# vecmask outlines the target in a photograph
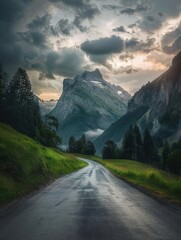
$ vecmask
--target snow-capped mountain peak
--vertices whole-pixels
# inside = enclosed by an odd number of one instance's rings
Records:
[[[60,123],[60,127],[59,132],[66,144],[71,135],[74,135],[76,137],[80,137],[83,133],[92,131],[96,131],[98,129],[105,130],[112,123],[117,120],[127,112],[127,104],[130,96],[125,90],[120,87],[115,86],[104,80],[99,70],[97,69],[92,72],[86,71],[81,75],[76,76],[74,79],[65,79],[63,84],[64,86],[62,95],[57,103],[56,107],[54,109],[50,114],[54,116],[58,119]],[[122,94],[118,95],[118,91],[122,91]]]

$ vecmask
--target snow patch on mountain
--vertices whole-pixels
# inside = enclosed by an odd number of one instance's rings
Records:
[[[100,130],[104,131],[107,128],[115,121],[117,120],[127,112],[127,105],[129,100],[131,96],[124,89],[119,86],[112,85],[112,84],[104,80],[99,70],[97,68],[95,71],[91,72],[86,71],[81,75],[76,76],[74,79],[65,79],[63,83],[63,92],[56,106],[50,114],[58,119],[60,124],[59,133],[66,144],[72,135],[78,138],[83,134],[86,133],[92,137],[96,135],[101,134]],[[116,93],[121,90],[122,94],[120,96]]]
[[[118,93],[117,91],[118,95],[122,95],[123,94],[122,91],[118,91]]]
[[[104,88],[103,84],[101,82],[95,81],[90,81],[99,87],[102,88]]]

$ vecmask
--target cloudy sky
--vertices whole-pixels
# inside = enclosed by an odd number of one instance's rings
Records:
[[[98,67],[106,80],[121,86],[133,94],[137,90],[145,83],[152,80],[158,76],[168,68],[174,55],[178,53],[181,48],[181,0],[109,0],[0,0],[0,60],[10,77],[16,68],[20,66],[26,68],[32,81],[33,89],[37,95],[44,99],[58,98],[62,91],[63,78],[71,78],[85,70],[93,70]]]

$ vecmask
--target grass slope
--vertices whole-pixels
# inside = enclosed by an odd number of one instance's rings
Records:
[[[177,177],[169,174],[166,172],[157,169],[152,167],[149,165],[142,163],[134,161],[128,160],[101,160],[100,158],[96,157],[91,157],[92,160],[96,160],[98,162],[102,164],[115,174],[117,176],[130,183],[143,188],[148,192],[159,198],[170,200],[170,201],[181,204],[181,177]]]
[[[39,186],[43,184],[64,174],[66,174],[86,166],[86,163],[75,158],[74,156],[60,152],[56,150],[44,147],[37,142],[30,138],[16,131],[7,125],[0,123],[0,204],[4,203],[20,196],[25,193],[29,192],[35,189]]]

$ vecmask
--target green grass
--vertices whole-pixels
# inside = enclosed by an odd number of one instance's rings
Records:
[[[91,157],[90,159],[94,160],[102,164],[117,176],[126,181],[136,186],[138,186],[145,190],[149,193],[159,198],[166,199],[172,202],[178,203],[181,204],[181,177],[174,176],[164,171],[159,170],[150,166],[150,165],[130,160],[102,160],[101,158],[97,157]]]
[[[86,166],[86,163],[77,159],[72,155],[66,154],[54,149],[47,148],[41,145],[37,142],[30,138],[16,131],[7,125],[0,123],[0,204],[4,203],[23,195],[25,193],[31,192],[39,186],[43,185],[60,176],[74,171]]]

